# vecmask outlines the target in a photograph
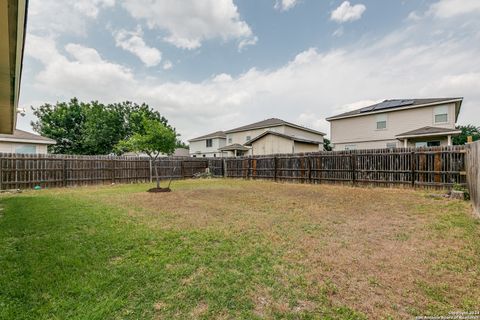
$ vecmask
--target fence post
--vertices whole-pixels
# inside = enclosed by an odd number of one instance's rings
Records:
[[[116,160],[114,159],[112,159],[113,163],[112,178],[112,183],[115,184],[116,170]]]
[[[311,183],[311,169],[312,165],[311,167],[310,157],[308,156],[306,156],[306,159],[308,167],[308,182]]]
[[[150,179],[150,183],[154,182],[153,181],[152,174],[152,161],[153,160],[149,159],[149,167]]]
[[[3,159],[0,159],[0,190],[4,189],[3,188]]]
[[[415,168],[416,164],[415,157],[416,153],[417,152],[413,151],[411,153],[411,184],[414,189],[415,185]]]
[[[274,161],[274,180],[276,183],[277,179],[277,160],[276,156],[273,157]]]
[[[67,172],[66,163],[66,159],[63,159],[62,163],[63,169],[63,184],[66,188],[67,184]]]
[[[352,179],[352,183],[355,187],[356,183],[356,159],[355,154],[352,153],[351,156],[351,167]]]

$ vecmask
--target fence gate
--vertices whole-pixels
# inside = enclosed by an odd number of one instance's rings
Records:
[[[181,169],[182,175],[185,178],[192,178],[195,174],[199,173],[203,173],[208,167],[208,160],[198,160],[190,161],[186,160],[188,161],[182,161],[181,165]]]

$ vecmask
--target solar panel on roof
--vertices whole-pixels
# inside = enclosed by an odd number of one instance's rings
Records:
[[[373,110],[380,110],[398,107],[410,105],[411,105],[415,102],[412,100],[387,100],[375,106]]]

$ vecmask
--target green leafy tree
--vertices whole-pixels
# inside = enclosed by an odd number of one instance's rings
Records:
[[[37,108],[33,108],[37,120],[31,123],[34,130],[42,135],[55,140],[57,144],[49,147],[49,151],[53,153],[99,155],[115,153],[115,147],[119,141],[127,139],[135,134],[144,132],[143,123],[143,118],[154,120],[175,131],[168,123],[167,119],[161,116],[159,112],[153,110],[146,104],[139,105],[128,101],[106,105],[95,101],[88,103],[80,102],[75,97],[68,102],[59,102],[55,105],[45,104]]]
[[[474,142],[475,141],[480,140],[480,127],[477,127],[473,125],[467,125],[463,126],[457,126],[456,128],[462,131],[460,135],[456,136],[454,136],[452,140],[454,145],[463,145],[467,143],[467,138],[468,136],[472,136]]]
[[[123,151],[141,152],[147,154],[150,158],[154,166],[157,188],[160,188],[160,180],[158,172],[158,167],[157,160],[160,154],[172,155],[175,150],[177,143],[177,135],[174,130],[155,120],[144,118],[142,121],[142,132],[133,134],[130,138],[120,141],[117,147]]]
[[[324,138],[323,142],[323,146],[325,151],[331,151],[332,149],[331,145],[331,141],[329,140],[330,139]]]

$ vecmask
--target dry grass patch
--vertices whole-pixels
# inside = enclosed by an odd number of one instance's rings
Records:
[[[217,230],[229,235],[259,234],[266,238],[285,263],[284,270],[277,275],[277,281],[294,290],[295,285],[315,296],[322,292],[326,294],[332,306],[346,305],[371,317],[402,317],[465,308],[476,303],[480,306],[480,289],[473,284],[480,282],[478,266],[478,246],[472,243],[472,235],[480,236],[478,224],[468,217],[468,203],[427,198],[422,191],[387,189],[352,188],[343,186],[282,184],[257,181],[220,181],[194,181],[177,183],[177,190],[168,194],[157,195],[144,192],[125,194],[114,199],[117,204],[128,207],[134,202],[136,209],[131,211],[132,216],[152,228],[182,230]],[[256,312],[261,316],[267,308],[272,316],[277,308],[280,313],[290,310],[313,310],[316,304],[305,299],[290,303],[260,293],[254,297]],[[454,225],[457,217],[472,225],[466,232],[463,225]],[[325,291],[325,282],[331,287]]]

